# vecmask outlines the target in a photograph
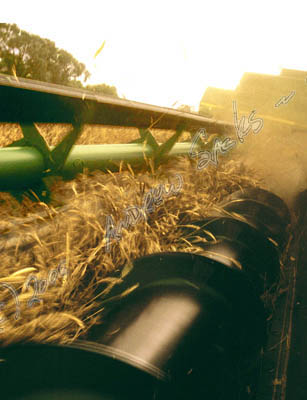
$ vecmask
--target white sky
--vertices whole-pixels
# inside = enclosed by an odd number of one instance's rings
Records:
[[[15,23],[22,29],[54,41],[56,45],[68,51],[78,60],[85,63],[92,75],[88,83],[105,83],[116,86],[119,94],[129,99],[164,106],[170,106],[175,102],[192,105],[198,109],[199,102],[207,86],[235,89],[244,72],[259,72],[273,74],[278,74],[283,67],[303,70],[307,70],[306,33],[307,29],[305,9],[307,5],[304,0],[268,0],[264,1],[236,0],[189,1],[131,0],[121,1],[117,0],[88,0],[80,2],[68,0],[54,0],[50,1],[34,0],[16,0],[11,4],[1,4],[1,22]],[[101,53],[94,60],[94,54],[105,39],[106,43]]]

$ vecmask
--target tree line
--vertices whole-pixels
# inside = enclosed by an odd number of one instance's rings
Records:
[[[84,85],[82,81],[85,83],[90,76],[85,65],[77,60],[68,52],[62,49],[56,47],[54,42],[48,39],[44,39],[37,35],[29,33],[21,29],[15,24],[0,23],[0,73],[57,84],[87,89],[102,94],[118,97],[116,88],[103,83],[96,85]]]

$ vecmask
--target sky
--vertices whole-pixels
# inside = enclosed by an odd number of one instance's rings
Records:
[[[279,74],[282,68],[290,68],[307,71],[306,32],[306,23],[305,2],[297,0],[288,1],[278,0],[262,1],[238,0],[228,1],[214,0],[209,3],[204,0],[199,1],[163,0],[119,1],[89,0],[82,2],[67,0],[54,0],[44,2],[40,0],[14,0],[14,8],[8,3],[1,5],[1,22],[15,23],[22,29],[54,41],[57,47],[67,50],[79,61],[84,63],[91,74],[89,84],[104,83],[116,86],[119,95],[132,100],[168,107],[188,104],[197,110],[202,96],[208,86],[235,90],[244,72],[254,72],[272,74]],[[96,52],[105,40],[104,49],[94,58]]]

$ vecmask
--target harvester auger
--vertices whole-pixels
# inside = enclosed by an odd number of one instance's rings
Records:
[[[93,328],[86,339],[81,338],[68,345],[26,344],[4,347],[1,352],[0,377],[3,392],[8,400],[80,399],[84,400],[173,399],[244,400],[249,398],[246,390],[250,377],[258,367],[261,352],[267,341],[267,317],[265,307],[261,298],[268,288],[277,284],[280,273],[280,257],[287,243],[290,214],[286,204],[277,196],[265,190],[255,188],[255,191],[238,192],[229,197],[223,206],[225,214],[214,213],[203,220],[193,222],[195,228],[182,228],[182,237],[204,237],[209,239],[201,245],[204,255],[179,252],[158,253],[139,258],[124,269],[129,272],[123,277],[123,283],[114,288],[107,299],[110,308],[104,323]],[[96,95],[86,91],[1,75],[0,80],[0,122],[20,123],[25,138],[0,150],[0,190],[25,189],[37,186],[46,177],[59,175],[69,179],[85,169],[117,170],[121,160],[137,167],[151,157],[157,164],[172,156],[188,155],[192,143],[175,143],[184,130],[192,132],[204,127],[208,133],[226,135],[234,130],[232,124],[205,118],[197,115],[139,103]],[[90,123],[140,128],[140,138],[132,143],[121,145],[74,146],[84,123]],[[74,129],[55,147],[49,148],[33,123],[71,123]],[[150,132],[151,127],[177,130],[165,144],[159,145]],[[200,139],[194,149],[206,148]],[[215,240],[210,242],[207,231],[212,232]],[[27,367],[31,358],[31,368]]]
[[[132,265],[125,266],[122,284],[115,286],[101,307],[107,302],[109,307],[103,323],[92,328],[85,339],[78,339],[67,345],[25,344],[9,346],[1,352],[6,362],[0,370],[0,376],[7,399],[24,400],[71,399],[94,400],[130,400],[143,399],[172,400],[194,399],[227,400],[250,399],[245,388],[259,385],[258,373],[261,361],[261,352],[267,341],[267,313],[261,297],[268,288],[278,283],[280,272],[279,258],[288,240],[290,217],[289,209],[280,198],[261,188],[235,193],[226,200],[223,211],[213,213],[204,220],[195,221],[182,229],[182,237],[207,237],[212,239],[199,245],[204,249],[204,255],[181,252],[169,252],[152,254],[134,260]],[[228,208],[236,212],[239,218],[228,215]],[[31,357],[31,369],[25,367]],[[14,387],[15,379],[20,384]],[[214,234],[214,241],[208,231]]]

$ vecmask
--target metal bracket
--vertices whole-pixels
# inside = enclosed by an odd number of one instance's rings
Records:
[[[73,130],[69,132],[59,144],[52,150],[51,150],[43,137],[42,137],[34,123],[32,124],[20,124],[22,131],[24,137],[21,139],[10,144],[6,147],[27,146],[34,147],[43,155],[45,166],[44,176],[54,175],[62,169],[69,154],[73,146],[79,137],[82,129],[81,125],[79,124],[74,125]]]
[[[88,118],[93,115],[94,109],[90,107],[88,103],[84,102],[83,110],[79,116],[75,118],[75,122],[73,124],[73,128],[54,149],[51,150],[45,140],[39,132],[34,123],[29,124],[21,123],[20,124],[24,138],[21,139],[12,143],[6,147],[26,146],[35,147],[42,155],[44,159],[45,165],[44,177],[51,175],[56,175],[61,171],[72,148],[80,136],[83,126],[82,122],[86,116]]]
[[[139,129],[140,138],[128,143],[144,143],[148,145],[152,149],[153,153],[151,157],[154,161],[156,167],[160,163],[162,158],[168,154],[171,150],[182,134],[185,129],[185,124],[181,124],[177,126],[176,132],[164,144],[159,145],[149,129]]]

